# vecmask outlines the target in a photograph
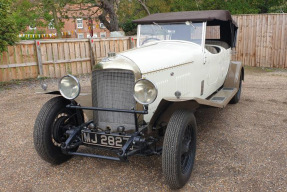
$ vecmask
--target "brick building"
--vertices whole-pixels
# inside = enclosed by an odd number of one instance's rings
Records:
[[[70,11],[68,15],[69,19],[65,19],[64,22],[65,23],[63,28],[61,29],[63,38],[90,38],[91,36],[91,28],[93,33],[93,38],[103,38],[110,37],[110,33],[103,24],[102,22],[101,24],[96,13],[91,17],[90,21],[87,16],[80,16],[79,12],[73,11],[74,12]],[[27,26],[27,30],[44,31],[44,33],[42,34],[32,34],[34,39],[34,36],[44,38],[55,38],[56,35],[57,37],[57,32],[55,28],[51,25],[49,25],[49,26],[45,28],[41,27],[35,27]],[[87,15],[90,13],[86,11],[82,11],[83,15]],[[98,8],[94,8],[95,10],[93,11],[97,12],[96,9]],[[26,35],[25,33],[21,35]],[[31,34],[28,35],[31,36]],[[72,7],[67,7],[70,8]]]
[[[103,24],[98,21],[96,21],[95,17],[94,19],[88,20],[87,19],[82,17],[79,17],[75,19],[74,18],[70,18],[70,19],[65,21],[65,24],[63,29],[62,30],[62,36],[64,37],[77,38],[90,38],[91,29],[92,27],[93,33],[93,38],[102,38],[109,37],[110,33]],[[47,32],[50,33],[56,33],[56,29],[51,29],[51,27],[48,27]],[[92,26],[91,24],[92,21]]]

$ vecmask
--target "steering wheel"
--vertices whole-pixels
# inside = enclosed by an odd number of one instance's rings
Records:
[[[144,40],[141,44],[142,45],[146,43],[147,41],[151,40],[155,40],[160,41],[160,39],[151,37],[152,38],[148,38]]]

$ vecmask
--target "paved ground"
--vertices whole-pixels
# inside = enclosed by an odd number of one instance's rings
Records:
[[[247,68],[242,96],[240,103],[236,105],[229,105],[224,109],[204,109],[197,111],[196,116],[199,130],[198,135],[198,145],[195,166],[189,182],[181,191],[287,191],[287,71],[262,70],[257,68]],[[80,157],[75,157],[60,166],[52,166],[40,159],[34,150],[32,136],[34,121],[41,107],[51,96],[33,94],[35,88],[39,86],[39,82],[30,81],[0,88],[0,191],[106,191],[169,191],[168,187],[164,182],[161,170],[161,156],[145,157],[132,157],[129,164],[104,160]],[[49,80],[55,86],[55,81]]]

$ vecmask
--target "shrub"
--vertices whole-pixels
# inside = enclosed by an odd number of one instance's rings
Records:
[[[13,45],[18,39],[17,37],[18,31],[17,31],[15,22],[12,16],[10,8],[11,8],[11,0],[0,0],[0,43],[0,53],[7,50],[7,46],[9,45]]]

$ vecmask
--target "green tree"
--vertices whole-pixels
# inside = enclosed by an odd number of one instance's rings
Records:
[[[252,14],[274,12],[286,12],[287,6],[286,0],[121,0],[119,10],[119,17],[120,25],[126,33],[135,33],[136,24],[135,26],[131,21],[145,16],[150,13],[169,12],[185,11],[204,10],[214,10],[218,9],[229,10],[233,14]]]
[[[29,26],[35,26],[38,24],[37,21],[38,17],[39,19],[39,14],[38,14],[36,9],[34,8],[36,7],[34,3],[32,1],[28,0],[16,0],[18,1],[13,1],[11,10],[13,18],[16,24],[17,30],[20,31],[25,31],[28,25]]]
[[[228,10],[233,14],[252,14],[263,13],[267,13],[272,11],[272,7],[280,6],[285,0],[203,0],[205,1],[200,1],[199,5],[199,9],[202,10],[208,10],[221,9]]]
[[[0,53],[1,53],[6,50],[8,45],[12,45],[18,40],[17,35],[18,32],[16,28],[16,24],[11,12],[11,8],[12,2],[11,0],[0,0]]]
[[[67,11],[65,8],[65,6],[70,2],[67,0],[41,0],[37,3],[35,4],[37,8],[40,18],[38,19],[42,19],[41,18],[45,20],[45,22],[41,23],[44,26],[51,26],[55,28],[57,32],[57,37],[60,38],[62,37],[61,29],[64,27],[64,20],[67,19]]]
[[[50,23],[54,26],[57,31],[58,37],[61,38],[61,30],[64,25],[64,20],[69,19],[68,15],[73,11],[73,17],[80,17],[91,18],[94,14],[99,14],[98,18],[105,26],[109,31],[118,31],[119,29],[117,11],[120,0],[41,0],[37,3],[37,7],[40,13],[40,16],[46,20],[45,24],[47,27]]]
[[[278,5],[271,6],[268,11],[268,12],[273,13],[287,13],[287,1],[283,0],[282,0],[282,4]]]

